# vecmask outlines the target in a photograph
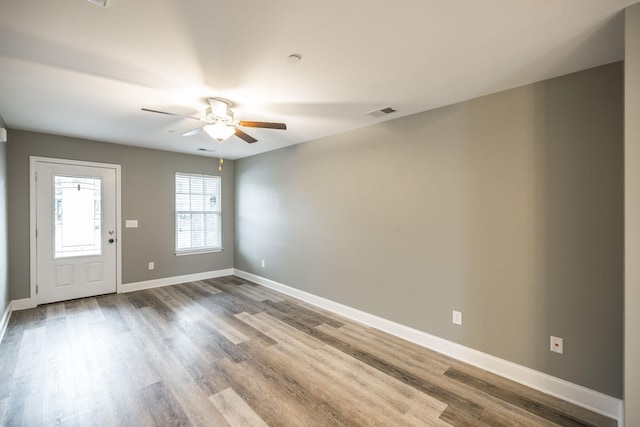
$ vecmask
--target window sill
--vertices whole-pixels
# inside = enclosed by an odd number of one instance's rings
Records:
[[[213,253],[222,252],[224,248],[214,248],[210,249],[197,250],[189,251],[185,251],[175,252],[175,255],[178,256],[194,255],[201,254]]]

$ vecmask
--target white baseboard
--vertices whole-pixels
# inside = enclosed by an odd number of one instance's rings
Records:
[[[2,319],[0,322],[0,343],[1,343],[7,328],[11,315],[12,312],[11,307],[11,303],[10,301],[6,308],[2,317]]]
[[[232,275],[234,274],[234,269],[224,269],[222,270],[212,271],[171,277],[156,279],[145,281],[128,283],[121,286],[121,292],[124,293],[142,290],[173,285],[193,281],[203,280]]]
[[[543,392],[617,420],[620,424],[623,414],[623,401],[604,394],[511,362],[397,323],[312,294],[235,268],[233,274],[348,318],[441,353]]]
[[[23,299],[10,301],[6,309],[0,322],[0,342],[2,341],[8,325],[12,312],[26,309],[33,308],[36,306],[30,298]]]
[[[34,308],[38,305],[30,298],[23,298],[25,299],[13,300],[11,303],[11,311],[16,311],[23,310],[27,309]]]

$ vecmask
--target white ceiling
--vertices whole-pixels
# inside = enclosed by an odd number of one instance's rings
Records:
[[[108,0],[106,9],[84,0],[0,0],[0,113],[9,128],[35,131],[201,155],[198,148],[217,150],[204,154],[236,159],[306,141],[622,59],[623,55],[623,9],[639,0],[326,0],[322,1],[276,0]],[[199,125],[195,120],[142,112],[141,107],[202,117],[208,96],[233,100],[236,119],[286,122],[288,131],[246,128],[242,129],[260,141],[250,145],[234,136],[221,144],[202,133],[189,138],[179,135]],[[381,118],[371,117],[367,112],[392,105],[399,111]],[[295,52],[303,55],[300,63],[290,63],[287,57]]]

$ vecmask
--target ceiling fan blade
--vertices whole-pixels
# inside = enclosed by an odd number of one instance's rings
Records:
[[[237,128],[235,130],[235,135],[243,140],[248,143],[253,143],[257,142],[257,139],[254,138],[247,134],[241,130]]]
[[[140,110],[147,112],[163,114],[168,115],[181,117],[188,118],[196,120],[201,121],[201,119],[197,117],[179,114],[155,110],[144,108]]]
[[[181,135],[184,136],[192,136],[197,134],[201,132],[204,129],[201,127],[199,127],[186,132]]]
[[[261,122],[255,121],[239,121],[238,123],[240,126],[247,127],[265,128],[276,129],[286,130],[287,129],[286,124],[282,123]]]

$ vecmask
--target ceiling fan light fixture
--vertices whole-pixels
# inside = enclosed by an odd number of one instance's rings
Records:
[[[232,103],[226,99],[220,98],[210,98],[208,99],[213,117],[223,119],[228,116],[228,108],[231,107]]]
[[[219,122],[214,124],[208,125],[203,127],[203,129],[208,135],[217,140],[221,142],[227,139],[232,136],[235,132],[235,126],[230,126],[222,122]]]

